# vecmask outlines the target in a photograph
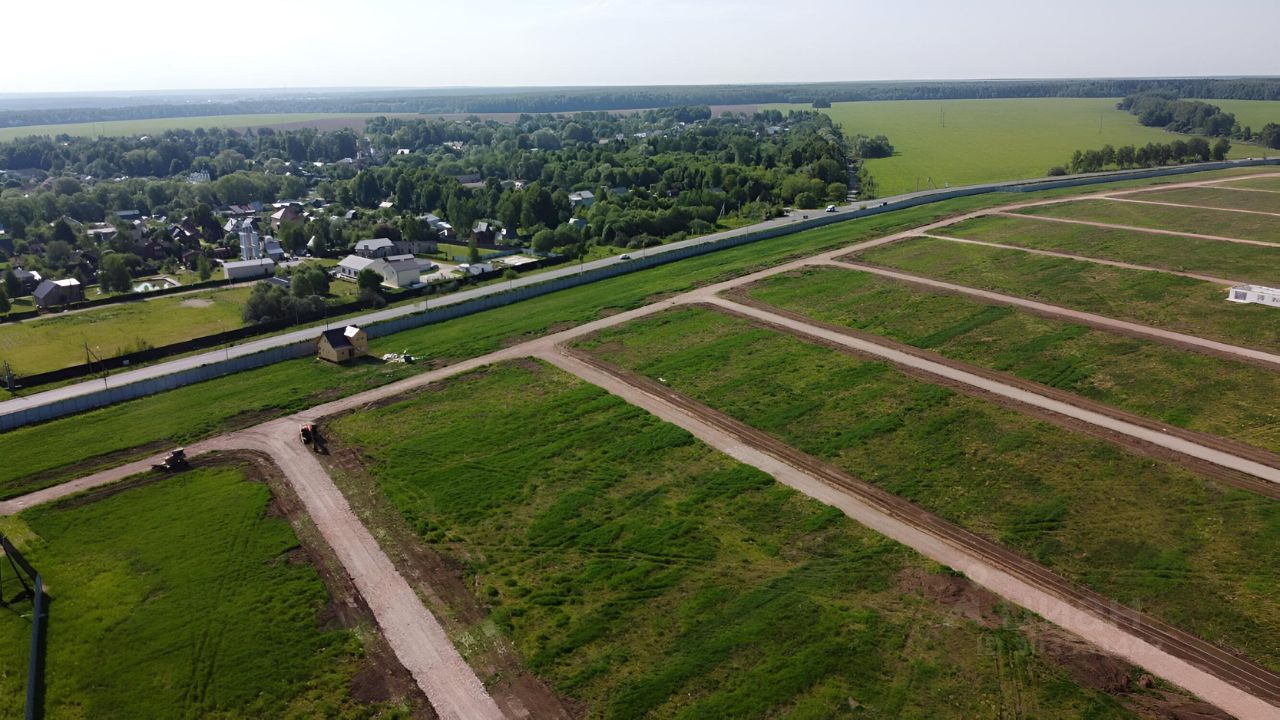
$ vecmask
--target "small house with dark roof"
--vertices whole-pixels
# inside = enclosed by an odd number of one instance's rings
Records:
[[[491,245],[495,242],[497,230],[496,226],[492,223],[487,221],[480,221],[473,227],[472,234],[477,243],[482,243]]]
[[[84,300],[84,293],[82,285],[76,279],[63,279],[61,280],[43,280],[36,288],[33,294],[33,298],[38,306],[45,309],[50,309]]]
[[[393,241],[387,238],[375,238],[359,241],[355,247],[355,254],[361,257],[368,258],[376,258],[385,257],[394,254],[395,248]]]
[[[322,359],[336,363],[342,363],[367,354],[368,350],[368,338],[364,330],[354,325],[324,331],[317,340],[317,355]]]

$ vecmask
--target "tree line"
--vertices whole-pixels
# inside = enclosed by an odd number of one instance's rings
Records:
[[[1048,171],[1049,176],[1097,172],[1109,169],[1122,169],[1225,160],[1232,144],[1225,136],[1211,143],[1203,137],[1193,137],[1186,140],[1179,139],[1168,143],[1149,143],[1143,146],[1126,145],[1117,148],[1109,144],[1097,149],[1075,151],[1066,165],[1053,167]]]
[[[373,92],[296,95],[282,94],[230,101],[211,96],[207,101],[156,103],[153,96],[128,106],[113,98],[113,106],[85,105],[59,108],[31,107],[0,112],[0,127],[211,115],[293,113],[554,113],[697,105],[722,105],[864,101],[1063,97],[1119,97],[1155,91],[1179,98],[1280,100],[1280,78],[1221,79],[1203,78],[1197,79],[1099,79],[924,82],[851,82],[792,84],[567,88],[461,93],[457,91],[405,91],[389,94]]]

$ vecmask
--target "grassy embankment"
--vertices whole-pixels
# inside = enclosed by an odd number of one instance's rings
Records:
[[[1259,397],[1280,397],[1280,374],[1250,364],[1214,358],[1164,344],[1105,332],[962,296],[931,292],[870,274],[834,268],[816,268],[799,275],[774,276],[748,288],[751,298],[825,322],[876,334],[967,363],[1005,372],[1174,425],[1238,440],[1280,453],[1280,410],[1269,403],[1257,403]]]
[[[1064,218],[1196,234],[1214,235],[1238,239],[1280,243],[1280,218],[1218,210],[1090,200],[1086,202],[1067,203],[1039,206],[1018,211],[1022,214]]]
[[[1180,137],[1160,129],[1141,126],[1133,115],[1115,108],[1118,99],[1039,98],[1018,99],[855,102],[833,104],[826,112],[849,134],[887,135],[895,147],[894,157],[869,160],[867,167],[878,183],[880,195],[885,196],[930,188],[930,178],[935,187],[966,185],[993,181],[1043,177],[1051,166],[1066,165],[1074,151],[1132,144],[1167,143]],[[1238,158],[1260,155],[1259,148],[1235,146],[1229,157]],[[803,105],[778,105],[777,109],[809,109]]]
[[[992,629],[961,619],[902,587],[904,573],[935,575],[941,571],[912,552],[697,442],[691,435],[547,365],[505,364],[467,375],[394,405],[346,416],[333,424],[332,433],[361,450],[373,479],[426,544],[459,562],[465,580],[492,610],[485,622],[510,637],[532,670],[599,717],[765,717],[828,718],[876,714],[917,717],[981,717],[1035,706],[1040,717],[1115,716],[1123,713],[1112,700],[1075,686],[1061,671],[1048,667],[1015,630],[1029,617],[1002,607]],[[456,431],[460,427],[485,427],[484,441]]]
[[[0,468],[0,497],[8,497],[44,487],[88,473],[87,460],[111,453],[138,455],[170,443],[186,443],[252,422],[282,415],[404,377],[422,367],[359,365],[341,369],[309,359],[287,362],[0,434],[0,453],[8,459]],[[444,364],[490,352],[512,342],[594,319],[608,312],[641,306],[658,296],[675,293],[818,252],[924,224],[955,214],[1009,202],[1007,195],[987,195],[915,208],[763,241],[600,282],[376,340],[371,347],[372,354],[407,351],[431,364]],[[1030,198],[1062,196],[1081,192],[1075,188],[1026,195]],[[1149,180],[1102,186],[1106,188],[1147,186]],[[1204,174],[1205,178],[1239,176],[1241,170]]]
[[[887,363],[867,361],[703,309],[689,307],[606,330],[581,345],[605,359],[642,373],[820,458],[1047,565],[1063,575],[1222,646],[1238,650],[1272,669],[1280,668],[1280,650],[1271,639],[1280,634],[1280,505],[1269,499],[1208,481],[1175,465],[1142,459],[1110,444],[896,372]]]
[[[364,666],[362,644],[354,631],[321,626],[321,616],[329,597],[315,569],[305,560],[289,522],[268,512],[272,494],[264,483],[248,481],[243,467],[227,466],[199,469],[87,502],[70,502],[28,510],[15,518],[0,518],[0,529],[15,540],[43,577],[51,597],[48,640],[46,718],[64,718],[261,717],[407,717],[395,708],[366,705],[349,698],[352,677]],[[0,718],[21,718],[30,630],[29,618],[12,611],[0,613]]]
[[[869,250],[855,258],[865,262],[964,285],[1042,301],[1074,309],[1263,350],[1280,351],[1280,325],[1274,322],[1274,309],[1255,304],[1227,303],[1225,288],[1213,283],[1167,274],[1106,266],[1084,261],[1032,255],[1021,251],[970,245],[929,238],[917,238]]]
[[[1198,273],[1235,281],[1250,281],[1261,284],[1280,284],[1280,245],[1272,248],[1226,242],[1070,224],[1055,223],[1005,216],[987,216],[943,228],[937,234],[1137,264],[1169,270]]]

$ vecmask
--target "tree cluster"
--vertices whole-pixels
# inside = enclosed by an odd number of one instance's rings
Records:
[[[1065,174],[1067,168],[1072,173],[1089,173],[1114,168],[1153,167],[1167,165],[1224,160],[1232,146],[1228,138],[1218,138],[1212,145],[1203,137],[1193,137],[1184,141],[1180,139],[1167,143],[1151,143],[1138,147],[1128,145],[1117,148],[1108,145],[1096,150],[1075,151],[1066,167],[1052,168],[1049,175]]]
[[[1204,135],[1214,137],[1225,136],[1240,137],[1243,131],[1239,126],[1233,114],[1222,111],[1218,106],[1194,100],[1185,100],[1154,93],[1127,96],[1120,104],[1120,108],[1138,117],[1139,122],[1145,126],[1162,128],[1174,132]]]

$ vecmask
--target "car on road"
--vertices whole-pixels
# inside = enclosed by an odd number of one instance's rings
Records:
[[[833,213],[837,211],[836,206],[834,205],[828,205],[825,211],[829,213]]]
[[[632,258],[633,257],[629,254],[622,254],[620,257],[621,260],[631,260]]]

